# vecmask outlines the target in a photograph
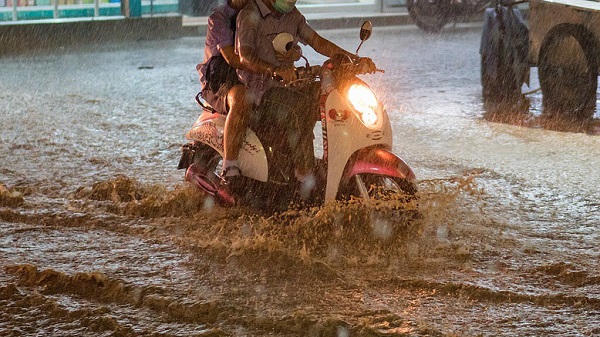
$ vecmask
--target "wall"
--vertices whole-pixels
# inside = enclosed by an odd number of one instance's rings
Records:
[[[166,15],[160,16],[133,18],[100,19],[62,22],[53,20],[46,22],[42,20],[25,24],[0,24],[0,54],[18,53],[27,50],[34,50],[96,43],[110,41],[122,41],[146,39],[175,38],[181,36],[182,19],[181,15]]]

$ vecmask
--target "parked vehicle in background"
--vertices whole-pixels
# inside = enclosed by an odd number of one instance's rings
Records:
[[[532,63],[538,66],[539,80],[543,95],[543,106],[545,114],[554,115],[571,119],[592,119],[596,105],[598,78],[598,67],[600,55],[600,3],[588,0],[531,0],[530,5],[529,23],[530,27],[530,59]]]
[[[494,1],[495,5],[485,11],[480,49],[481,61],[481,73],[482,95],[485,108],[490,112],[513,112],[527,110],[528,103],[521,89],[524,83],[529,84],[530,73],[529,50],[529,32],[525,21],[520,10],[517,6],[522,1]]]
[[[440,31],[448,22],[461,20],[475,14],[482,13],[485,8],[491,5],[491,0],[407,0],[407,8],[410,16],[417,26],[423,30],[432,33]]]

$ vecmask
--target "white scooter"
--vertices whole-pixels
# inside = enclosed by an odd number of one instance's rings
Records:
[[[367,84],[355,76],[361,72],[360,67],[348,57],[340,55],[325,62],[323,66],[303,67],[298,68],[299,79],[296,85],[320,82],[319,105],[323,139],[323,158],[317,158],[315,185],[309,204],[320,205],[337,200],[362,197],[365,201],[394,195],[412,198],[416,192],[415,175],[409,166],[400,158],[392,153],[392,130],[386,111]],[[186,135],[191,142],[184,145],[179,169],[186,169],[186,179],[213,196],[220,205],[247,205],[262,209],[285,210],[295,199],[297,181],[289,157],[290,151],[282,140],[281,130],[275,133],[263,132],[255,125],[247,129],[244,142],[238,157],[243,178],[244,191],[237,191],[237,196],[230,195],[221,187],[220,178],[223,155],[223,129],[226,116],[215,112],[196,95],[196,100],[203,108],[203,112]],[[289,37],[279,35],[274,39],[274,48],[281,53],[290,48]],[[370,37],[372,30],[371,22],[364,22],[360,31],[361,44]]]

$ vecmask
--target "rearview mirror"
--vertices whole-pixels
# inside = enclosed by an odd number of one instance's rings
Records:
[[[356,50],[356,54],[358,54],[358,52],[364,41],[365,41],[370,38],[373,29],[372,24],[370,21],[366,21],[361,25],[360,34],[360,39],[361,41],[359,45]]]
[[[360,40],[364,42],[365,41],[370,38],[373,29],[372,24],[370,21],[365,21],[362,25],[360,31]]]
[[[288,33],[279,33],[273,40],[273,46],[276,52],[283,54],[284,54],[292,48],[294,44],[294,39],[292,35]]]

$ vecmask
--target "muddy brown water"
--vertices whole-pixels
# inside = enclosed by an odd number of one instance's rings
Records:
[[[359,206],[341,204],[268,216],[244,208],[222,209],[183,181],[183,172],[175,170],[184,133],[199,113],[192,99],[198,88],[194,67],[201,54],[202,38],[100,46],[0,58],[0,336],[568,336],[600,336],[600,236],[597,231],[600,221],[600,138],[588,129],[555,131],[535,123],[499,123],[485,119],[480,97],[478,57],[479,28],[458,26],[438,35],[427,35],[412,27],[377,28],[360,53],[372,57],[387,73],[366,78],[386,104],[394,129],[395,149],[414,169],[419,180],[421,221],[410,224],[402,218],[376,218]],[[353,51],[357,44],[356,30],[331,30],[322,34]],[[532,95],[534,106],[541,97]]]

